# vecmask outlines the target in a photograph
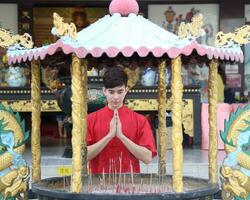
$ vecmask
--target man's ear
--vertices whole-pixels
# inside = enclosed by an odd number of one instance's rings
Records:
[[[106,88],[104,87],[102,87],[103,94],[106,96]]]
[[[127,85],[125,89],[126,95],[129,89]]]

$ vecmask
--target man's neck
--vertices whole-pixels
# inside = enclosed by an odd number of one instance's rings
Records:
[[[124,105],[122,104],[118,107],[114,108],[108,104],[109,109],[114,110],[118,110]]]

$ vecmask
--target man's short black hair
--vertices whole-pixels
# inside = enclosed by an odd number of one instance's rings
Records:
[[[124,71],[122,67],[113,67],[111,68],[107,68],[107,70],[104,74],[103,79],[103,83],[105,88],[112,88],[124,85],[127,86],[127,83],[128,79],[127,75]]]

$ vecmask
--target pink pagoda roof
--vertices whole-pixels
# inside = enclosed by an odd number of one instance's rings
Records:
[[[74,53],[80,58],[84,58],[88,55],[98,58],[105,54],[109,57],[115,57],[120,53],[126,57],[129,57],[136,53],[141,57],[145,57],[150,53],[157,57],[167,56],[171,58],[174,58],[180,55],[189,56],[195,49],[200,56],[206,56],[210,59],[215,58],[240,62],[243,62],[243,54],[240,47],[226,48],[220,48],[202,45],[197,43],[193,37],[193,39],[189,38],[180,39],[177,35],[169,32],[148,20],[138,14],[139,8],[136,0],[113,0],[110,5],[109,9],[110,15],[107,15],[102,18],[88,27],[77,33],[77,39],[75,40],[67,36],[62,37],[54,43],[50,45],[31,49],[20,49],[10,48],[7,54],[9,63],[13,63],[36,59],[44,59],[48,55],[52,55],[61,49],[65,54]]]

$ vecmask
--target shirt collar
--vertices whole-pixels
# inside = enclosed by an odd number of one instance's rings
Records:
[[[114,114],[114,110],[110,109],[107,104],[105,107],[105,108],[107,112],[110,116],[113,116]],[[124,110],[124,109],[127,107],[123,104],[121,108],[118,109],[118,113],[121,114]]]

